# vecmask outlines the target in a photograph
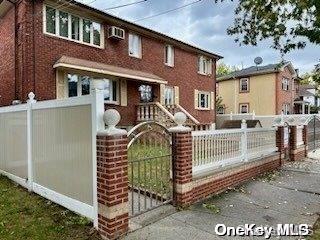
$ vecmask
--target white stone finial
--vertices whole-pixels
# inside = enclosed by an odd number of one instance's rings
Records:
[[[35,103],[36,102],[35,98],[35,94],[32,92],[31,91],[28,95],[28,99],[29,98],[27,102],[30,103]]]
[[[102,135],[109,135],[107,136],[116,135],[123,135],[127,134],[127,131],[116,127],[119,122],[120,122],[121,118],[121,117],[118,111],[114,109],[107,109],[103,115],[103,119],[107,127],[104,131],[100,131],[99,134]]]
[[[174,119],[175,122],[179,127],[183,126],[183,123],[184,125],[187,119],[186,115],[182,112],[177,112],[176,114],[175,112]]]
[[[187,117],[183,112],[178,112],[174,114],[174,122],[178,125],[175,127],[173,127],[169,129],[169,131],[174,132],[184,132],[191,131],[191,128],[183,126],[186,123]]]

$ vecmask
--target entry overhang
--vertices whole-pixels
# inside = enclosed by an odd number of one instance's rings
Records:
[[[146,82],[151,83],[163,84],[167,84],[167,81],[151,73],[129,69],[97,62],[90,61],[66,56],[62,56],[54,65],[53,68],[62,69],[71,69],[80,71],[89,72],[115,77],[117,77]]]

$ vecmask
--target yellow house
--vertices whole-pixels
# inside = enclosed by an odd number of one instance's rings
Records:
[[[258,115],[274,115],[283,113],[286,114],[294,113],[294,102],[296,95],[296,81],[297,73],[290,62],[279,64],[272,64],[257,67],[255,66],[238,71],[233,72],[225,76],[219,77],[217,80],[217,96],[222,98],[222,103],[224,106],[224,111],[219,113],[229,114],[232,113],[250,113],[254,112]]]

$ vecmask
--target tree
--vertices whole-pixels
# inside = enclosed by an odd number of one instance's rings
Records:
[[[217,96],[216,99],[216,113],[220,113],[221,112],[225,109],[225,105],[223,104],[223,100],[221,96]]]
[[[256,46],[259,41],[270,39],[272,40],[272,47],[281,51],[282,54],[286,53],[294,49],[300,49],[305,47],[308,39],[311,43],[320,44],[320,0],[239,0],[238,6],[236,8],[235,13],[235,17],[233,26],[229,27],[227,31],[228,35],[236,35],[235,41],[241,44]],[[217,2],[226,0],[214,0]]]
[[[232,72],[239,70],[236,66],[231,66],[226,64],[222,62],[221,62],[217,64],[217,76],[221,76],[229,74]]]

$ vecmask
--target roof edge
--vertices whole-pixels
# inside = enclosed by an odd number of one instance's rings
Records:
[[[150,35],[154,34],[159,36],[170,41],[174,42],[178,45],[180,44],[189,49],[199,53],[199,54],[203,54],[209,56],[218,60],[223,58],[223,56],[213,53],[209,51],[193,45],[177,39],[169,36],[165,34],[151,29],[140,25],[129,21],[110,14],[96,8],[87,5],[76,1],[74,0],[69,1],[63,0],[65,1],[70,5],[74,5],[83,8],[87,9],[105,17],[110,18],[110,19],[125,25],[129,28],[137,28],[150,33]]]

